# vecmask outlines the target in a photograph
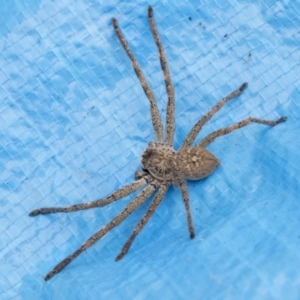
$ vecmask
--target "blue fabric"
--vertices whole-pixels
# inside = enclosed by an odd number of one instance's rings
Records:
[[[129,61],[114,33],[110,18],[116,17],[158,100],[159,108],[165,120],[166,93],[156,47],[147,24],[147,1],[76,1],[2,0],[0,6],[0,189],[0,299],[300,299],[300,204],[299,196],[300,144],[299,123],[300,117],[300,36],[300,1],[232,1],[209,0],[199,1],[151,1],[160,35],[165,48],[176,93],[176,125],[175,146],[177,150],[194,123],[220,99],[247,81],[250,85],[241,96],[227,104],[203,129],[197,141],[209,133],[250,116],[274,120],[286,114],[288,121],[273,128],[261,125],[252,125],[220,138],[208,147],[223,163],[208,179],[188,183],[196,235],[193,241],[189,239],[184,208],[179,191],[172,187],[163,202],[122,261],[116,263],[114,259],[149,205],[149,201],[47,283],[42,279],[45,274],[115,216],[133,197],[127,198],[104,208],[66,214],[56,214],[31,218],[27,215],[32,209],[48,206],[64,206],[98,199],[107,195],[119,187],[133,181],[133,173],[139,166],[140,154],[154,136],[149,113],[149,104]]]

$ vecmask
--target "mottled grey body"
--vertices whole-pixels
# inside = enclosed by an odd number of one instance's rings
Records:
[[[184,148],[177,151],[173,150],[171,147],[151,142],[146,150],[142,154],[141,164],[143,169],[148,171],[154,178],[164,181],[169,181],[177,186],[179,179],[199,180],[204,178],[211,174],[216,169],[220,162],[214,155],[204,148],[199,146]]]
[[[175,154],[174,164],[174,168],[176,172],[176,175],[182,179],[197,180],[202,179],[208,176],[219,166],[220,162],[213,154],[206,149],[199,146],[191,148],[186,148],[182,149]]]
[[[216,131],[204,138],[198,145],[191,147],[201,129],[206,122],[230,100],[240,95],[247,86],[247,82],[243,84],[239,88],[221,100],[205,115],[199,120],[191,130],[180,149],[176,151],[172,148],[175,126],[175,118],[174,90],[171,80],[166,58],[156,27],[153,17],[153,10],[151,5],[148,9],[148,15],[151,31],[159,52],[159,56],[168,96],[165,139],[163,135],[163,127],[154,95],[147,82],[137,61],[132,53],[116,19],[113,19],[113,25],[117,36],[122,46],[130,59],[137,76],[150,103],[150,110],[152,122],[157,142],[150,142],[147,148],[143,153],[141,159],[142,170],[136,171],[135,176],[135,182],[121,188],[105,198],[95,201],[64,207],[50,207],[33,210],[29,215],[34,216],[45,214],[62,212],[66,213],[98,207],[102,207],[120,199],[140,189],[145,187],[125,209],[111,221],[90,238],[78,249],[59,263],[45,276],[45,280],[49,280],[64,268],[79,255],[90,247],[112,229],[117,226],[142,204],[156,191],[154,199],[146,213],[137,225],[134,231],[123,247],[116,260],[122,259],[129,249],[134,240],[153,214],[163,199],[170,185],[174,184],[180,188],[187,216],[188,230],[192,239],[195,235],[189,202],[189,198],[186,179],[197,180],[208,176],[216,169],[220,162],[216,157],[204,148],[218,137],[229,133],[251,123],[258,123],[273,126],[286,120],[286,116],[274,121],[265,120],[254,118],[249,118],[227,127]]]

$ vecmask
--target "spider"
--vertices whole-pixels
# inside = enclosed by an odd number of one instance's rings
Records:
[[[190,207],[186,180],[200,180],[210,175],[219,165],[220,161],[211,153],[205,147],[219,137],[252,123],[256,123],[273,126],[285,121],[287,117],[282,117],[274,121],[266,120],[250,117],[225,128],[220,129],[208,135],[196,145],[191,146],[204,124],[229,101],[240,95],[247,86],[244,82],[240,87],[221,100],[194,125],[178,151],[173,149],[173,143],[175,127],[175,118],[174,91],[164,50],[160,40],[153,16],[153,8],[148,6],[148,17],[152,34],[158,49],[160,62],[164,77],[168,97],[166,117],[166,131],[164,137],[162,123],[154,95],[148,84],[136,59],[130,49],[116,19],[112,19],[113,26],[118,39],[130,59],[136,74],[150,103],[150,110],[156,141],[148,144],[141,157],[141,164],[142,170],[135,171],[135,181],[117,190],[107,197],[93,202],[89,202],[63,207],[52,207],[36,209],[30,212],[29,216],[36,216],[40,214],[59,213],[66,213],[98,207],[102,207],[127,196],[144,187],[142,191],[126,206],[124,210],[101,229],[81,245],[81,247],[60,262],[43,279],[48,280],[58,273],[82,253],[94,244],[111,230],[122,222],[151,196],[155,193],[154,198],[147,211],[138,224],[116,258],[116,262],[122,259],[128,251],[136,237],[141,231],[162,201],[171,184],[178,186],[181,192],[187,216],[187,221],[190,238],[194,238],[195,234]]]

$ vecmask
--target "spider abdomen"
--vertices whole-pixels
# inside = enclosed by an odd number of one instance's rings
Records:
[[[185,148],[177,152],[174,158],[174,163],[177,175],[183,178],[194,180],[198,180],[206,177],[209,175],[219,166],[220,162],[213,154],[204,148],[199,146],[197,147],[189,148]]]

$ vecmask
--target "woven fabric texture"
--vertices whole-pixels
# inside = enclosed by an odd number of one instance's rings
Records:
[[[228,0],[179,1],[61,0],[2,1],[0,6],[0,298],[5,299],[229,299],[300,299],[300,104],[300,2],[291,0],[278,1]],[[111,19],[117,19],[157,98],[160,112],[164,121],[167,98],[156,47],[151,34],[147,18],[147,6],[153,5],[155,19],[167,57],[176,95],[176,128],[174,148],[178,149],[191,128],[215,103],[245,82],[250,84],[240,97],[230,102],[204,127],[197,140],[216,130],[251,116],[273,120],[283,116],[289,117],[286,122],[272,128],[262,125],[251,125],[218,139],[207,148],[223,162],[207,180],[188,182],[196,238],[189,240],[185,211],[179,190],[173,187],[122,261],[115,263],[115,257],[149,206],[149,201],[47,283],[42,277],[121,211],[134,195],[102,208],[66,214],[55,214],[31,218],[27,215],[33,209],[50,206],[64,206],[98,199],[133,181],[134,171],[140,168],[140,155],[154,137],[149,111],[149,104],[131,65],[114,32]]]

